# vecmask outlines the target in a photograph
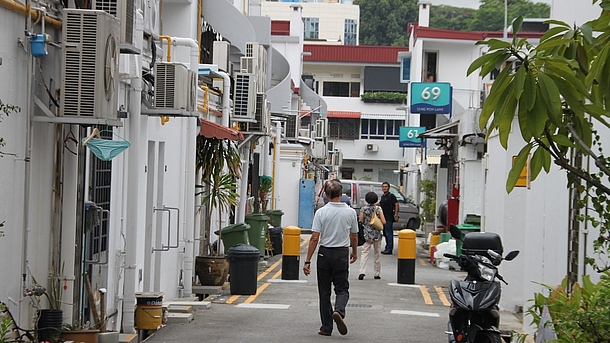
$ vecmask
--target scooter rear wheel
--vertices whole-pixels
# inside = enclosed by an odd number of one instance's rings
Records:
[[[474,342],[475,343],[502,343],[501,337],[499,333],[491,332],[478,332],[476,336]]]

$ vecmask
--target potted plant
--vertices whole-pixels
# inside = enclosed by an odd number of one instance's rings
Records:
[[[14,338],[13,331],[13,321],[10,316],[5,314],[7,308],[5,304],[0,302],[0,343],[5,343],[12,342]]]
[[[64,264],[62,264],[61,271],[58,275],[53,270],[50,275],[49,290],[39,284],[32,275],[32,280],[34,285],[32,289],[27,289],[26,294],[33,298],[34,306],[38,311],[38,318],[36,323],[36,327],[38,334],[39,341],[46,341],[54,343],[61,341],[61,332],[63,321],[62,301],[63,293],[63,289],[60,284],[63,277],[63,272]],[[41,308],[41,299],[44,295],[48,302],[48,308]]]
[[[62,329],[61,336],[64,341],[69,341],[85,343],[98,343],[98,334],[100,331],[94,327],[88,325],[70,324],[65,324]]]
[[[261,202],[261,212],[265,213],[266,211],[268,200],[268,193],[272,191],[273,185],[273,180],[271,176],[264,175],[260,175],[262,176],[259,176],[259,198]]]
[[[196,194],[202,196],[200,211],[205,207],[205,215],[201,218],[206,220],[201,226],[203,240],[199,256],[196,257],[196,272],[202,285],[222,285],[226,280],[228,269],[228,264],[221,251],[222,230],[220,228],[222,224],[222,213],[237,205],[238,194],[236,192],[236,182],[240,175],[241,161],[235,144],[231,141],[199,136],[197,142],[196,171],[201,174],[201,184],[196,186],[198,190]],[[218,217],[219,237],[216,249],[211,245],[211,219],[213,210],[217,210]]]

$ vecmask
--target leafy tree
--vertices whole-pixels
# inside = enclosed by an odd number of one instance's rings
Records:
[[[502,31],[504,24],[504,0],[481,0],[481,4],[475,16],[471,22],[469,28],[470,31]],[[521,16],[529,18],[548,18],[550,15],[550,5],[543,3],[534,3],[527,0],[508,0],[508,20],[509,24],[515,18]]]
[[[610,158],[604,156],[599,129],[606,131],[610,128],[609,118],[610,100],[610,0],[601,0],[602,13],[599,18],[586,23],[579,27],[553,20],[547,21],[555,26],[547,31],[535,47],[516,34],[510,43],[495,39],[477,42],[488,47],[490,51],[470,64],[468,75],[479,69],[482,77],[502,65],[507,64],[495,80],[489,96],[483,105],[479,123],[482,129],[486,127],[488,135],[497,129],[501,145],[506,148],[513,123],[525,142],[507,178],[506,191],[511,193],[530,154],[531,180],[535,180],[543,168],[548,173],[553,162],[567,172],[569,184],[580,197],[576,206],[585,207],[587,197],[593,207],[584,212],[588,215],[578,214],[577,219],[589,221],[592,227],[599,228],[600,234],[594,241],[594,252],[600,259],[601,263],[587,257],[587,262],[602,271],[610,269],[607,261],[610,245],[610,187]],[[580,158],[589,157],[597,168],[585,169]],[[513,25],[513,32],[519,32],[523,18],[518,18]]]
[[[408,43],[406,32],[408,23],[416,21],[418,11],[417,0],[357,0],[353,3],[360,6],[360,44],[365,45],[392,46],[406,46]]]
[[[469,8],[463,8],[444,5],[439,5],[432,8],[430,15],[430,27],[434,28],[452,30],[463,31],[467,30],[476,14],[477,10]]]

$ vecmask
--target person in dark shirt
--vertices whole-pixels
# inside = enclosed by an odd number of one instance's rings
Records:
[[[393,248],[393,223],[398,220],[399,204],[397,199],[390,191],[390,184],[387,182],[383,182],[382,187],[383,194],[379,202],[379,206],[382,208],[383,212],[386,222],[384,225],[383,234],[385,238],[386,242],[385,249],[380,254],[392,254]]]

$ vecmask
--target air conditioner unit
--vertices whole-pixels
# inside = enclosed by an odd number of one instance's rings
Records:
[[[258,72],[258,62],[257,58],[249,57],[241,57],[240,60],[240,69],[242,73],[246,73],[255,74]]]
[[[309,139],[310,135],[310,131],[307,129],[299,129],[298,131],[298,135],[301,137],[308,137]]]
[[[240,121],[251,122],[255,121],[256,102],[256,79],[253,74],[245,73],[236,73],[235,77],[234,92],[234,112],[233,110],[232,120],[238,122]]]
[[[198,73],[189,69],[189,85],[187,91],[188,97],[187,102],[187,106],[186,110],[191,112],[197,110],[197,90],[199,89],[198,84]]]
[[[267,130],[270,118],[270,110],[267,99],[266,94],[262,93],[256,94],[256,101],[255,122],[248,123],[248,127],[247,131],[252,132],[266,132]]]
[[[160,23],[159,18],[160,0],[143,0],[143,5],[142,7],[144,19],[144,32],[150,35],[158,35],[159,33]]]
[[[324,119],[317,119],[316,122],[316,139],[321,140],[323,140],[326,136],[327,138],[327,119],[323,118]]]
[[[222,70],[229,72],[229,66],[230,44],[225,41],[213,41],[213,58],[212,63],[218,66]]]
[[[68,116],[109,119],[117,119],[117,104],[119,49],[118,45],[120,24],[116,18],[102,11],[71,9],[64,9],[62,40],[63,44],[62,55],[61,84],[62,94],[60,106],[60,116]]]
[[[329,154],[331,165],[340,166],[342,165],[343,160],[343,156],[342,152],[338,150],[331,154]]]
[[[168,62],[160,62],[155,65],[154,108],[156,109],[179,110],[189,110],[193,107],[189,98],[191,94],[193,86],[192,76],[192,72],[187,69],[186,66],[180,63]],[[195,100],[196,102],[196,93]]]
[[[285,137],[288,139],[296,140],[298,136],[298,132],[300,125],[300,120],[296,114],[290,114],[286,115],[286,120],[284,129]]]
[[[378,152],[379,148],[377,144],[367,144],[366,147],[366,151],[373,152]]]
[[[245,46],[245,56],[248,57],[253,57],[258,58],[259,52],[259,50],[261,46],[259,43],[255,42],[247,42]]]
[[[121,25],[120,42],[125,44],[134,45],[135,10],[135,0],[92,0],[92,4],[91,8],[94,10],[98,10],[103,11],[114,16],[120,20]]]

